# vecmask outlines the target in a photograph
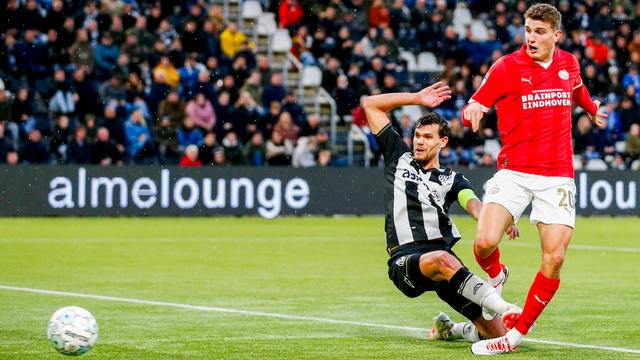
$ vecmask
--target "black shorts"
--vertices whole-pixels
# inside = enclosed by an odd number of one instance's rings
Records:
[[[389,277],[397,288],[407,297],[414,298],[419,296],[428,291],[435,291],[438,296],[455,310],[470,320],[476,320],[482,313],[482,308],[478,305],[474,303],[457,293],[457,289],[450,287],[448,281],[434,281],[424,276],[421,272],[419,267],[419,263],[421,255],[434,251],[442,250],[459,259],[453,251],[447,245],[440,248],[434,248],[429,250],[417,249],[413,252],[400,254],[390,258],[388,262],[388,273]]]

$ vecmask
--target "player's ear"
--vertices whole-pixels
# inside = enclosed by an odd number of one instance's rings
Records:
[[[448,144],[448,140],[449,140],[448,136],[445,136],[440,138],[440,149],[443,149]]]
[[[557,30],[556,32],[555,30],[554,37],[555,43],[558,43],[562,36],[562,30]]]

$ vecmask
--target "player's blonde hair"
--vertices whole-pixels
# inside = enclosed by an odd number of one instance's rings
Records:
[[[553,6],[549,4],[544,3],[540,3],[532,6],[525,12],[524,17],[529,19],[542,21],[546,22],[550,24],[552,29],[556,30],[560,30],[562,21],[562,16],[560,12]]]

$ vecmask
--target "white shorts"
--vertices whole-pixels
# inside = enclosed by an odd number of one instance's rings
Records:
[[[529,220],[534,224],[540,223],[549,224],[562,224],[575,228],[575,202],[576,186],[573,178],[565,177],[555,177],[535,175],[503,169],[499,171],[487,182],[483,203],[496,203],[502,205],[512,214],[514,221],[518,220],[528,205],[532,203],[532,209]]]

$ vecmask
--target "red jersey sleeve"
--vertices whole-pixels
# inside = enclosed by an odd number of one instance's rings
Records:
[[[584,109],[588,114],[595,115],[597,112],[597,107],[590,95],[587,89],[582,80],[579,62],[575,56],[571,56],[573,57],[572,75],[573,73],[573,100],[576,105]]]
[[[470,102],[476,101],[487,108],[491,108],[501,97],[505,91],[506,85],[509,81],[507,74],[507,70],[503,58],[500,58],[493,64],[485,76],[481,85],[472,97]]]

